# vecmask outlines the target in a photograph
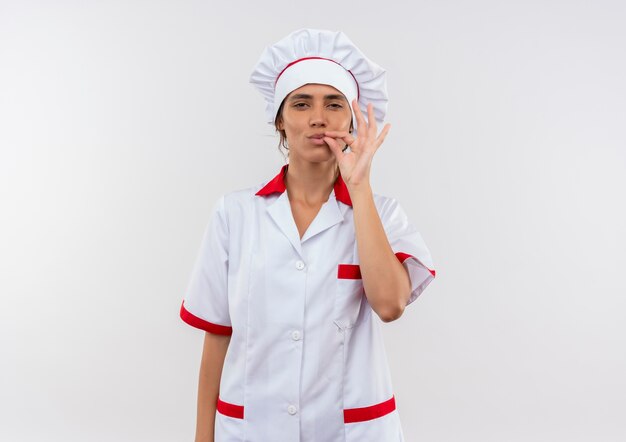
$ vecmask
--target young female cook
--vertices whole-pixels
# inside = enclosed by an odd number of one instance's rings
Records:
[[[373,157],[390,129],[386,124],[379,134],[377,120],[383,121],[387,102],[385,71],[364,56],[342,32],[299,29],[265,50],[250,77],[267,101],[268,121],[275,124],[290,159],[274,178],[256,186],[222,196],[214,206],[180,312],[183,321],[206,332],[199,383],[196,441],[323,442],[389,442],[404,441],[381,333],[381,323],[397,319],[436,276],[428,249],[396,200],[373,193],[370,184],[370,169]]]

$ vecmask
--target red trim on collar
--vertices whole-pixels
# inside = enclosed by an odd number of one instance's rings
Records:
[[[285,164],[281,169],[281,171],[270,181],[261,189],[254,195],[265,196],[270,195],[274,193],[283,193],[286,189],[284,182],[284,175],[287,170],[288,164]]]
[[[283,193],[286,189],[284,181],[284,175],[286,174],[288,167],[288,163],[282,167],[280,172],[260,190],[254,195],[261,196],[266,196],[275,193]],[[352,206],[352,204],[348,189],[340,174],[335,182],[334,187],[335,196],[337,200],[347,205]]]

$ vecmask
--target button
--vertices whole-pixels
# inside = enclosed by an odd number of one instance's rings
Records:
[[[304,269],[305,265],[306,264],[302,261],[298,260],[296,263],[296,269],[300,270]]]
[[[300,332],[296,330],[292,332],[292,339],[296,341],[300,340],[301,336]]]
[[[296,406],[292,405],[289,405],[287,408],[288,413],[291,415],[292,415],[296,414],[297,410]]]

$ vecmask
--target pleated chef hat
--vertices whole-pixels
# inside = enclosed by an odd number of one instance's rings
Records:
[[[276,43],[265,48],[250,77],[250,82],[261,92],[266,102],[267,123],[273,124],[281,103],[290,92],[306,84],[313,83],[326,84],[334,87],[344,94],[350,104],[356,97],[363,113],[367,118],[367,104],[372,102],[376,120],[381,124],[386,116],[388,98],[386,83],[386,71],[366,57],[349,39],[343,32],[309,29],[300,29],[290,34]],[[353,122],[356,129],[356,121],[353,110]]]

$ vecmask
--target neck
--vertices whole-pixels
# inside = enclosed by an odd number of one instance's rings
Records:
[[[290,162],[284,179],[290,201],[296,201],[310,206],[318,205],[327,201],[337,178],[336,161],[330,161],[318,163],[313,163],[304,161],[292,160]]]

